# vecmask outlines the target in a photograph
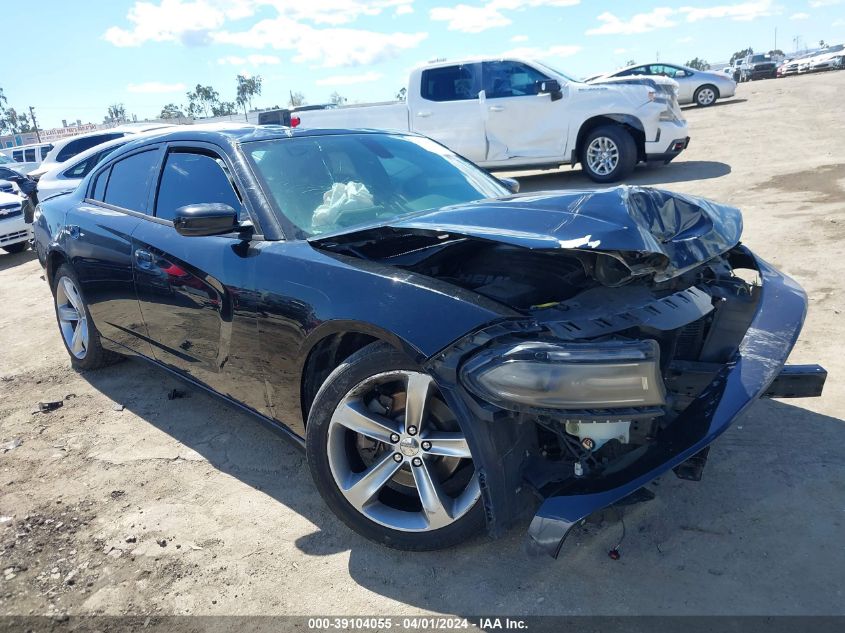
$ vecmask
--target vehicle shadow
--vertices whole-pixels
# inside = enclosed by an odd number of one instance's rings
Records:
[[[264,493],[317,526],[316,530],[298,538],[294,545],[307,556],[332,556],[349,550],[348,574],[360,587],[416,609],[459,615],[498,614],[529,615],[585,613],[582,605],[595,605],[597,592],[609,598],[601,603],[607,614],[644,614],[842,613],[843,605],[830,590],[845,563],[845,550],[840,548],[842,483],[845,479],[845,421],[776,401],[761,400],[715,444],[701,483],[685,482],[670,474],[649,485],[658,494],[653,501],[624,509],[624,521],[617,510],[606,511],[600,524],[589,523],[571,534],[558,560],[528,557],[524,552],[525,522],[497,541],[482,536],[449,551],[406,553],[375,545],[352,532],[326,508],[312,484],[302,453],[249,417],[137,360],[120,365],[120,371],[88,372],[83,375],[95,388],[206,459],[212,467]],[[189,398],[169,401],[163,395],[176,386],[189,391]],[[613,561],[606,554],[624,534],[621,560]]]
[[[28,262],[36,259],[37,255],[32,249],[29,249],[20,253],[7,253],[4,251],[0,251],[0,272],[4,271],[8,269]]]
[[[681,160],[664,165],[641,165],[626,179],[624,184],[637,185],[660,185],[681,182],[718,178],[731,173],[730,165],[716,161],[685,161]],[[520,192],[536,192],[548,190],[575,189],[594,189],[601,186],[586,177],[580,169],[565,169],[552,172],[527,175],[514,175],[520,181]]]
[[[708,108],[720,107],[735,104],[747,102],[749,99],[743,98],[730,97],[726,99],[719,99],[714,103],[707,107]],[[695,104],[689,104],[681,105],[681,110],[690,110],[707,109],[705,108],[701,108]]]

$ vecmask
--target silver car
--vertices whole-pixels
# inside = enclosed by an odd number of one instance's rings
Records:
[[[631,66],[603,76],[595,81],[610,77],[645,76],[660,76],[672,78],[678,83],[679,89],[678,97],[679,103],[684,104],[694,103],[703,107],[712,105],[717,99],[735,96],[736,82],[724,73],[716,72],[702,71],[679,65],[663,63],[654,63]]]

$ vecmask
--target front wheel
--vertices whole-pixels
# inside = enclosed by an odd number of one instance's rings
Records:
[[[626,129],[617,125],[604,125],[598,127],[590,132],[585,139],[581,154],[581,161],[584,172],[592,180],[600,183],[615,182],[628,176],[633,170],[637,161],[637,148],[634,139]]]
[[[333,371],[318,392],[309,415],[306,433],[307,460],[318,491],[335,514],[352,529],[368,539],[398,549],[419,551],[446,548],[466,540],[480,531],[485,524],[480,487],[467,441],[454,414],[445,402],[431,377],[393,348],[383,343],[374,343],[354,354]]]

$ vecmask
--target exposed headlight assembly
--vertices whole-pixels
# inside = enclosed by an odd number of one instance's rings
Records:
[[[659,348],[655,340],[637,341],[611,341],[595,343],[561,343],[527,342],[492,348],[478,355],[465,364],[461,374],[464,384],[479,397],[510,410],[529,408],[575,410],[659,406],[665,403],[664,387],[659,367]]]

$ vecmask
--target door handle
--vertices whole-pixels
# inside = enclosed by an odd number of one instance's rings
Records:
[[[73,239],[77,239],[80,237],[81,233],[79,226],[75,225],[66,225],[66,231],[69,237]]]
[[[135,258],[137,263],[140,268],[148,269],[152,267],[153,263],[153,257],[151,253],[145,250],[141,249],[137,249],[135,252]]]
[[[495,105],[489,107],[489,111],[494,112],[501,112],[505,110],[505,106]]]
[[[418,111],[417,113],[417,117],[424,118],[430,117],[432,113],[431,111]]]

